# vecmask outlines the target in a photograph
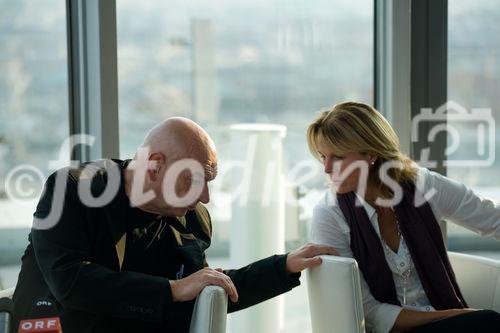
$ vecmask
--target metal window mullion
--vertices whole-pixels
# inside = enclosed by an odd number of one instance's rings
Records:
[[[447,101],[447,0],[375,0],[375,105],[386,116],[393,126],[400,139],[402,151],[408,154],[415,160],[419,161],[421,150],[429,145],[425,140],[411,143],[412,118],[418,114],[423,107],[435,109]],[[438,161],[438,167],[433,169],[443,174],[447,173],[442,163],[445,159],[444,150],[446,146],[446,136],[441,135],[431,148],[431,159]],[[427,138],[431,128],[429,124],[419,127],[419,138]],[[441,227],[446,238],[446,225],[442,222]]]
[[[447,102],[447,32],[448,0],[414,0],[411,7],[412,19],[412,30],[411,39],[412,43],[411,66],[411,103],[412,117],[420,114],[422,108],[430,108],[434,111],[440,106]],[[446,176],[446,168],[443,163],[446,158],[445,151],[447,144],[447,133],[440,133],[432,143],[426,141],[430,131],[437,123],[424,122],[418,129],[420,138],[425,138],[412,143],[413,159],[420,160],[422,150],[430,146],[430,160],[436,162],[436,166],[430,169]],[[446,242],[447,229],[445,220],[439,223]],[[445,119],[442,123],[446,123]]]
[[[421,113],[422,108],[429,108],[435,110],[447,101],[447,0],[419,0],[412,2],[412,31],[411,42],[412,46],[411,79],[411,108],[413,117]],[[421,157],[421,150],[430,146],[430,160],[437,163],[436,167],[431,167],[432,170],[444,175],[447,173],[443,162],[446,158],[445,153],[447,142],[447,136],[445,132],[440,133],[432,143],[426,141],[430,130],[438,123],[435,121],[422,123],[419,127],[419,137],[424,139],[412,143],[413,157],[418,161]],[[441,123],[447,123],[444,119]]]
[[[67,31],[68,67],[68,88],[69,110],[69,132],[71,136],[78,133],[85,133],[85,125],[82,121],[82,101],[82,91],[80,82],[81,71],[78,69],[82,67],[80,53],[80,42],[81,38],[80,33],[81,19],[79,9],[79,1],[67,0],[66,5]],[[88,147],[79,145],[70,152],[71,156],[71,160],[75,160],[82,161],[87,160],[88,152]]]
[[[116,24],[116,5],[114,0],[67,0],[68,51],[70,124],[70,134],[89,134],[95,138],[95,143],[91,146],[77,145],[72,153],[72,159],[83,161],[115,157],[119,156],[117,57]]]
[[[409,155],[411,154],[410,130],[411,126],[410,91],[411,91],[410,58],[411,43],[410,38],[411,33],[410,28],[411,17],[410,12],[411,0],[375,0],[375,106],[382,112],[392,125],[399,137],[402,151]]]

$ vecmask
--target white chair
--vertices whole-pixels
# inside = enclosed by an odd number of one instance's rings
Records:
[[[307,270],[307,281],[312,330],[315,333],[360,333],[365,332],[365,325],[361,293],[359,269],[357,263],[354,259],[335,256],[321,256],[322,260],[322,264],[312,269]]]
[[[227,304],[227,295],[223,288],[216,286],[206,286],[198,296],[196,301],[190,326],[190,333],[222,333],[226,332]]]
[[[227,302],[227,295],[223,288],[216,286],[206,286],[198,296],[196,300],[191,321],[189,333],[226,333]],[[5,297],[12,298],[14,292],[14,288],[4,290],[0,290],[0,298]]]
[[[11,298],[12,298],[12,297],[14,293],[14,289],[16,288],[8,288],[10,289],[0,290],[0,298],[5,298],[3,297]]]
[[[495,310],[500,313],[500,261],[498,261],[482,257],[458,253],[449,252],[449,257],[457,278],[458,283],[465,299],[469,307],[474,308]]]
[[[358,265],[354,259],[331,256],[322,256],[323,264],[307,271],[307,279],[312,328],[313,333],[365,333],[365,326],[360,285]],[[469,306],[473,308],[490,309],[500,312],[500,262],[482,257],[457,253],[449,252],[449,257],[460,287]]]

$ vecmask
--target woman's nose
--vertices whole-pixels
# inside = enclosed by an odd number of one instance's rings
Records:
[[[324,163],[324,172],[328,174],[332,173],[333,165],[332,159],[328,157],[327,156],[324,160],[323,165]]]

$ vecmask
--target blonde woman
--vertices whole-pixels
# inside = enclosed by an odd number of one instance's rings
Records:
[[[445,219],[487,236],[493,236],[500,240],[500,206],[490,201],[479,197],[464,185],[418,166],[400,151],[399,140],[391,126],[377,110],[363,103],[345,102],[323,112],[309,127],[307,133],[308,144],[312,154],[322,162],[331,182],[331,188],[314,208],[312,234],[313,242],[333,246],[342,256],[356,258],[362,273],[362,292],[367,329],[371,332],[500,332],[500,315],[494,311],[469,309],[461,293],[448,259],[438,222]]]

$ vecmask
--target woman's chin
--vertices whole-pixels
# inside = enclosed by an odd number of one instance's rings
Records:
[[[332,192],[339,194],[343,194],[346,193],[351,192],[351,190],[345,186],[332,184],[331,188]]]

